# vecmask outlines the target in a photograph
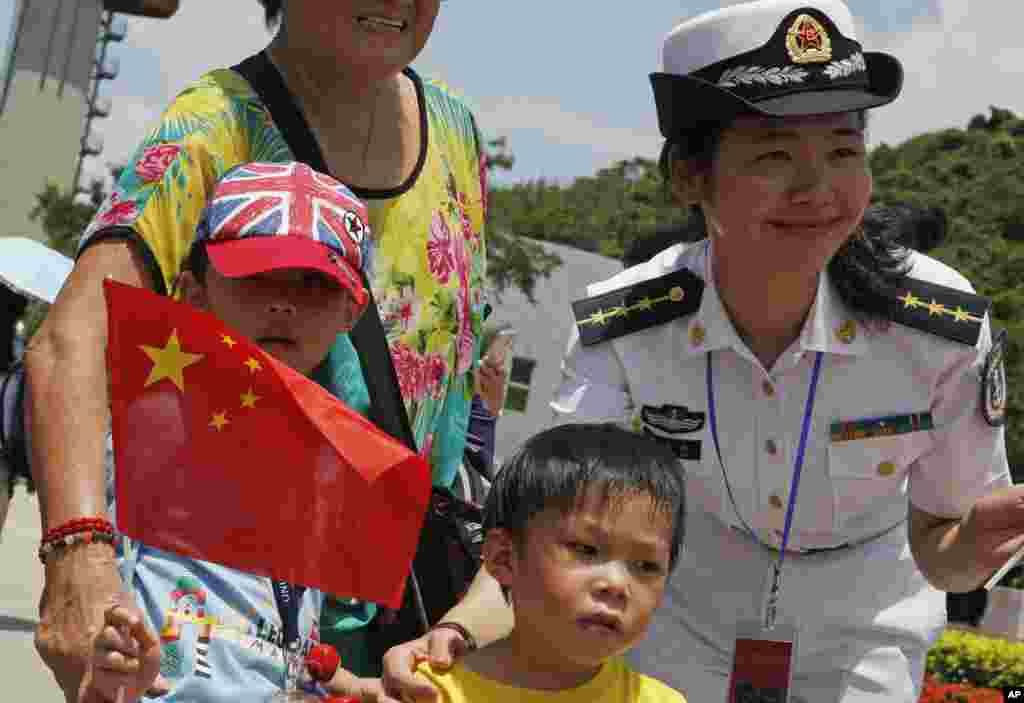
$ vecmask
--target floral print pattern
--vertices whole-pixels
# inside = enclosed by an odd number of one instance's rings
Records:
[[[177,157],[181,150],[181,146],[176,144],[160,144],[144,149],[141,157],[136,163],[135,168],[136,174],[145,184],[161,180],[167,170]]]
[[[437,485],[451,485],[461,461],[473,390],[472,369],[479,357],[479,336],[485,308],[484,173],[481,140],[471,113],[445,86],[408,72],[421,92],[428,121],[428,149],[416,182],[404,192],[365,197],[370,219],[370,234],[365,240],[367,269],[418,448],[429,456]],[[199,214],[218,177],[234,166],[251,161],[289,162],[295,159],[274,119],[248,83],[235,71],[221,69],[208,73],[178,96],[136,153],[132,164],[124,170],[114,192],[83,236],[82,249],[99,230],[112,226],[132,226],[149,250],[169,291],[192,242]],[[366,398],[365,381],[353,373],[334,373],[334,365],[360,368],[353,346],[342,336],[327,361],[333,366],[323,376],[325,385],[340,398]]]

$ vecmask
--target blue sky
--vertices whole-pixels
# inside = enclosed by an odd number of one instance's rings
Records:
[[[660,145],[647,75],[659,68],[661,39],[679,20],[730,3],[711,0],[633,0],[629,2],[566,0],[446,0],[427,48],[414,65],[426,74],[441,77],[467,97],[488,135],[507,137],[517,165],[500,179],[506,182],[542,178],[567,181],[633,155],[655,156]],[[849,0],[867,49],[889,50],[901,57],[908,72],[903,99],[879,111],[872,124],[871,141],[897,142],[926,129],[960,125],[993,103],[1024,113],[1024,51],[1018,29],[1024,21],[1024,4],[1002,0]],[[182,0],[182,9],[169,21],[130,18],[128,39],[111,52],[121,58],[122,74],[102,91],[115,99],[112,117],[96,126],[108,142],[103,160],[122,161],[173,94],[208,67],[231,64],[263,46],[268,39],[256,0]]]

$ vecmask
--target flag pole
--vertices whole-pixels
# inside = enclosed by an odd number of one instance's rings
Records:
[[[418,579],[416,575],[414,567],[410,566],[409,584],[412,590],[415,607],[422,632],[420,634],[426,634],[430,628],[429,620],[426,611]]]

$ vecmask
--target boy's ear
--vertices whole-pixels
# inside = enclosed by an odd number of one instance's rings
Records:
[[[511,587],[517,570],[518,540],[507,528],[492,528],[487,532],[482,549],[483,565],[491,576],[503,587]]]
[[[181,298],[183,302],[187,303],[200,310],[209,311],[209,303],[207,291],[205,286],[201,284],[192,272],[188,270],[184,270],[179,275],[178,282],[178,287],[181,292]]]

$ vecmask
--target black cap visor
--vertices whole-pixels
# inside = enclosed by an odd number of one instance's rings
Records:
[[[657,106],[660,130],[663,136],[670,138],[701,123],[713,122],[717,123],[728,122],[741,115],[752,114],[781,117],[851,112],[878,107],[892,102],[900,93],[903,81],[902,66],[894,57],[880,53],[865,53],[869,88],[865,90],[847,87],[810,86],[802,90],[798,87],[785,94],[754,101],[750,101],[718,85],[690,75],[684,76],[656,72],[650,76]]]

